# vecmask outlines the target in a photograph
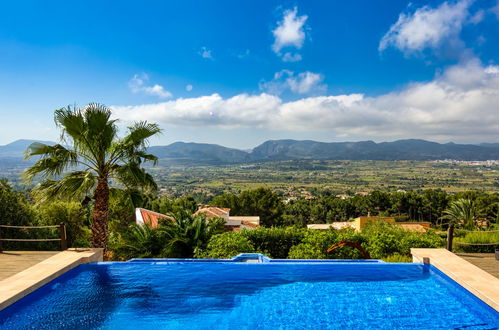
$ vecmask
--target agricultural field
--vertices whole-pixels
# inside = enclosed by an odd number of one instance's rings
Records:
[[[169,195],[178,196],[189,194],[211,196],[227,192],[237,192],[262,186],[270,188],[285,195],[329,193],[333,194],[360,193],[375,190],[389,191],[427,189],[442,189],[450,193],[468,190],[476,190],[486,192],[499,192],[499,166],[490,166],[421,161],[333,161],[293,160],[291,161],[277,161],[251,164],[218,166],[160,166],[147,169],[154,176],[162,192]]]

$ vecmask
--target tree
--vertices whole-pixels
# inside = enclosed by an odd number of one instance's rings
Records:
[[[444,212],[445,215],[441,218],[448,221],[448,230],[447,249],[452,251],[452,244],[454,229],[455,225],[462,225],[466,228],[472,229],[475,226],[478,213],[478,210],[475,204],[472,200],[468,199],[461,198],[450,203],[448,208]]]
[[[282,224],[282,216],[284,209],[284,205],[279,196],[271,191],[270,189],[264,187],[251,190],[243,191],[240,195],[226,194],[217,197],[212,200],[210,204],[213,206],[225,207],[231,209],[231,215],[250,216],[259,216],[262,226],[270,227]]]
[[[7,179],[0,179],[0,225],[12,225],[17,226],[30,225],[35,224],[36,214],[31,202],[24,193],[17,191],[8,183]],[[1,228],[3,238],[33,238],[33,231],[27,231],[9,228]],[[8,249],[25,249],[31,245],[25,243],[11,242],[3,242],[3,248]]]
[[[60,196],[67,198],[80,198],[93,194],[92,227],[92,246],[107,249],[109,202],[109,187],[111,179],[128,188],[141,187],[154,190],[157,188],[152,176],[145,171],[141,166],[143,162],[148,161],[156,162],[157,158],[146,151],[148,139],[161,131],[158,126],[144,121],[135,123],[128,128],[128,134],[123,138],[118,138],[116,120],[111,120],[111,110],[103,105],[92,103],[83,108],[67,107],[56,110],[54,118],[57,126],[62,129],[61,144],[49,145],[38,143],[31,144],[26,151],[26,157],[40,156],[35,164],[25,172],[26,179],[30,182],[36,175],[40,175],[46,179],[37,189],[48,198],[54,198]]]
[[[8,183],[7,179],[0,179],[0,224],[5,225],[15,225],[19,226],[33,224],[35,217],[34,209],[31,207],[29,202],[24,194],[13,189],[13,187]]]
[[[193,216],[190,212],[183,210],[175,214],[171,214],[175,217],[173,221],[166,221],[161,225],[163,226],[167,223],[172,225],[171,230],[171,239],[170,239],[162,252],[162,257],[192,258],[196,252],[200,251],[206,248],[209,240],[213,235],[222,233],[225,221],[223,218],[212,218],[206,219],[204,215]]]
[[[67,234],[67,243],[69,247],[87,247],[89,242],[90,234],[85,209],[80,203],[76,202],[51,201],[47,203],[41,203],[37,205],[38,223],[40,225],[58,225],[62,223],[66,226]]]
[[[115,257],[126,259],[137,257],[141,258],[148,257],[160,257],[191,258],[196,254],[200,255],[201,251],[205,250],[210,239],[214,235],[222,233],[224,220],[220,218],[214,218],[206,219],[204,215],[194,216],[184,210],[176,214],[171,214],[175,217],[171,219],[163,219],[157,227],[153,228],[147,224],[143,225],[132,224],[122,233],[121,233],[112,246]]]

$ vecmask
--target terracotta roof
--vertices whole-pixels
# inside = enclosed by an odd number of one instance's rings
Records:
[[[245,221],[241,221],[241,225],[242,225],[252,228],[256,228],[260,227],[259,224],[253,223],[255,222]]]
[[[205,214],[207,218],[214,217],[219,217],[228,216],[230,211],[230,208],[212,207],[206,207],[198,210],[194,215]]]
[[[418,224],[404,223],[400,223],[400,226],[404,229],[412,231],[421,232],[426,232],[426,228],[422,225]]]
[[[157,227],[160,219],[175,220],[170,216],[166,215],[156,212],[142,208],[136,208],[136,223],[139,224],[147,224],[151,226],[153,228]]]

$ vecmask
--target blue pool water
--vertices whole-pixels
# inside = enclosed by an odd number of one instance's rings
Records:
[[[420,264],[360,263],[292,263],[166,262],[150,262],[101,263],[81,265],[0,312],[0,329],[276,329],[408,329],[412,328],[431,329],[499,329],[499,314],[434,268]]]

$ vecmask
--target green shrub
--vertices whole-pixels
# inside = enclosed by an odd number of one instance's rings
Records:
[[[151,228],[147,225],[143,226],[135,224],[132,224],[128,229],[113,241],[110,247],[113,252],[113,257],[119,260],[127,260],[131,258],[152,258],[161,256],[162,252],[165,248],[171,238],[170,232],[163,227]]]
[[[252,244],[256,250],[261,251],[269,256],[269,257],[277,259],[286,259],[291,248],[301,242],[307,230],[305,229],[293,227],[274,227],[272,228],[260,228],[253,230],[244,230],[240,232],[242,236],[246,237]]]
[[[50,201],[52,202],[41,203],[37,209],[38,217],[38,223],[41,225],[57,225],[64,223],[66,227],[67,239],[68,247],[88,247],[90,242],[91,232],[86,214],[86,210],[82,207],[81,203],[77,202]]]
[[[290,249],[288,257],[290,259],[326,259],[326,254],[324,250],[317,246],[309,243],[301,243],[294,246]]]
[[[195,257],[200,258],[208,258],[227,259],[237,255],[241,253],[252,253],[256,251],[252,243],[247,237],[243,236],[242,232],[228,232],[212,236],[205,251],[196,251]]]
[[[328,253],[327,250],[331,246],[344,240],[352,241],[362,243],[363,240],[361,236],[353,230],[349,229],[345,229],[341,230],[329,230],[325,231],[319,230],[307,230],[301,243],[292,247],[287,258],[294,259],[358,259],[363,257],[358,250],[349,246],[340,247]]]
[[[403,255],[396,253],[382,259],[386,262],[396,263],[397,262],[403,262],[408,263],[412,262],[412,257],[405,255]]]
[[[486,244],[499,243],[499,232],[490,232],[485,231],[481,232],[476,232],[468,233],[463,237],[454,237],[454,246],[457,251],[472,253],[493,253],[499,248],[499,244],[493,245],[474,245],[458,244],[461,243],[482,244]]]
[[[437,234],[431,231],[423,233],[405,230],[396,224],[379,221],[377,222],[368,223],[362,232],[362,235],[366,241],[365,246],[366,250],[370,253],[371,257],[377,259],[384,258],[394,254],[410,255],[410,248],[435,248],[443,246],[444,240]]]

